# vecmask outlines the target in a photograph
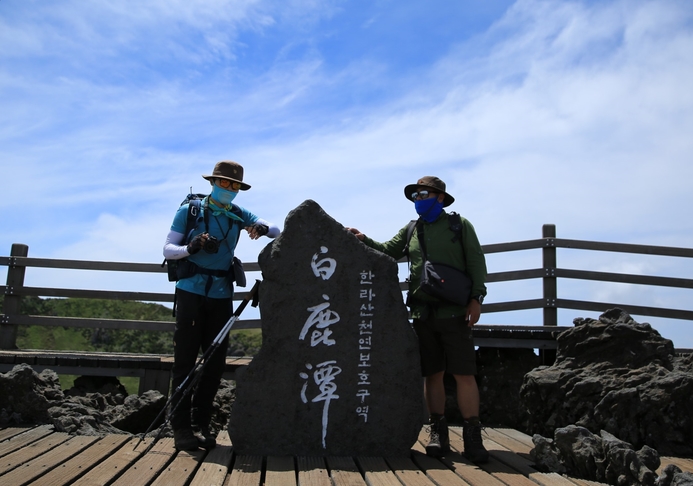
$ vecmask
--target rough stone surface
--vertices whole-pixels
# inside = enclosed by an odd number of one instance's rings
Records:
[[[7,423],[23,424],[28,423],[44,423],[49,419],[48,410],[56,404],[61,402],[64,398],[60,385],[58,375],[50,370],[45,370],[38,375],[28,364],[19,364],[7,373],[0,373],[0,425]]]
[[[14,367],[10,372],[0,375],[0,426],[15,425],[52,424],[57,431],[78,435],[89,435],[100,436],[111,433],[142,433],[150,426],[165,405],[167,398],[157,391],[151,390],[141,395],[128,395],[121,383],[114,377],[80,377],[76,379],[73,388],[62,392],[57,374],[48,369],[38,374],[29,365],[23,364]],[[214,434],[226,428],[234,396],[234,383],[223,379],[214,401],[214,407],[210,429]],[[171,436],[170,428],[166,427],[162,437]]]
[[[416,336],[409,323],[398,282],[396,261],[365,246],[320,208],[319,204],[308,200],[288,214],[282,234],[265,248],[258,258],[264,278],[260,290],[263,342],[261,350],[244,372],[237,375],[237,399],[232,409],[229,431],[235,449],[239,454],[274,455],[324,455],[367,456],[408,455],[420,431],[423,416],[422,387]]]
[[[657,482],[657,476],[655,472],[660,465],[660,458],[656,451],[646,446],[637,451],[629,444],[602,430],[598,437],[583,427],[572,425],[567,427],[556,429],[553,440],[547,439],[537,434],[532,438],[535,445],[533,452],[537,468],[544,471],[565,474],[574,477],[624,486],[654,486]]]
[[[693,355],[675,356],[672,341],[663,338],[647,323],[641,325],[620,309],[611,309],[597,319],[575,319],[575,327],[559,335],[556,363],[549,367],[539,367],[526,375],[520,393],[522,403],[528,418],[524,429],[530,433],[551,436],[555,429],[573,424],[584,427],[594,433],[604,430],[640,449],[646,445],[655,449],[661,454],[682,457],[693,457],[693,366]]]
[[[662,471],[656,483],[657,486],[693,486],[693,473],[688,472],[684,472],[677,466],[673,464],[668,464]]]
[[[75,435],[83,435],[98,436],[111,433],[123,433],[123,431],[111,425],[107,421],[107,416],[104,412],[106,402],[102,395],[94,394],[98,396],[86,397],[75,397],[71,399],[63,401],[59,404],[49,409],[49,419],[48,423],[52,423],[58,432],[64,432]],[[103,405],[104,409],[100,409]]]
[[[235,400],[235,395],[236,389],[235,382],[222,379],[214,400],[211,422],[209,427],[211,432],[216,435],[223,430],[226,430],[228,426],[231,409]]]

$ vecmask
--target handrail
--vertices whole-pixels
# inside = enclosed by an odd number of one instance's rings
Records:
[[[117,271],[130,272],[155,273],[166,273],[166,268],[160,264],[148,263],[120,262],[94,261],[38,258],[22,256],[0,256],[0,266],[12,266],[35,267],[63,269],[79,270]],[[244,267],[246,271],[260,271],[259,264],[255,262],[244,263]]]
[[[693,249],[672,247],[601,242],[556,238],[555,225],[544,225],[542,229],[543,237],[538,239],[486,245],[481,246],[486,254],[541,249],[543,267],[491,273],[487,277],[487,284],[524,280],[542,279],[543,296],[531,299],[484,304],[484,314],[536,309],[543,309],[543,326],[557,326],[557,309],[570,309],[602,312],[613,307],[620,307],[632,314],[693,321],[693,311],[621,304],[559,298],[557,290],[557,279],[573,279],[689,289],[693,289],[693,279],[638,275],[559,268],[557,264],[557,248],[693,258]],[[173,302],[173,293],[164,293],[32,287],[24,287],[24,274],[27,267],[79,270],[113,271],[147,273],[166,273],[161,264],[50,259],[29,257],[27,245],[14,244],[10,256],[0,256],[0,265],[8,267],[7,282],[0,289],[5,296],[0,322],[0,349],[15,348],[17,325],[55,325],[75,327],[140,329],[145,330],[172,330],[172,321],[134,321],[76,318],[63,318],[20,315],[19,300],[24,296],[62,297],[163,302]],[[237,329],[260,328],[260,319],[238,320]],[[261,271],[258,262],[243,264],[247,272]],[[248,292],[236,292],[234,300],[243,300]],[[399,286],[404,292],[408,285],[404,280]]]
[[[35,287],[21,287],[21,296],[76,298],[116,300],[146,301],[151,302],[173,302],[174,293],[155,293],[124,291],[96,290],[55,288]],[[7,286],[0,286],[0,291],[6,295],[18,294],[17,290],[9,291]],[[239,291],[234,293],[234,300],[242,300],[246,297],[247,292]]]
[[[565,248],[615,252],[624,253],[633,253],[638,254],[693,258],[693,249],[684,248],[633,244],[617,243],[597,242],[581,240],[565,239],[560,239],[556,238],[554,241],[555,246]]]

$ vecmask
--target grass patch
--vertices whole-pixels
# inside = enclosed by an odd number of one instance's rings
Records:
[[[17,346],[21,349],[35,349],[58,350],[62,351],[71,350],[87,350],[92,348],[88,339],[78,330],[80,329],[54,326],[23,326],[19,334],[17,340]]]
[[[262,333],[261,329],[248,329],[246,330],[232,330],[229,334],[229,352],[226,354],[233,356],[255,356],[259,351],[262,344]]]

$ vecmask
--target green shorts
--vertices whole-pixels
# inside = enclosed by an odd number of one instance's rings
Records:
[[[457,317],[445,319],[437,319],[430,317],[426,320],[414,319],[413,326],[418,337],[420,352],[422,376],[429,376],[444,371],[457,375],[475,375],[477,371],[476,364],[476,356],[472,334],[472,328],[468,326],[463,317]]]

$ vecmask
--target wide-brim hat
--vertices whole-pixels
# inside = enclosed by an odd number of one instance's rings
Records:
[[[215,166],[212,175],[202,175],[202,177],[208,180],[212,179],[221,178],[240,183],[241,185],[240,190],[247,190],[251,188],[251,186],[243,182],[243,175],[244,171],[241,165],[232,161],[220,161]]]
[[[445,197],[443,202],[443,206],[446,207],[450,205],[455,201],[454,197],[447,193],[445,183],[439,178],[435,176],[424,176],[418,180],[416,184],[407,185],[404,189],[404,193],[406,198],[411,201],[412,199],[412,194],[420,187],[426,187],[431,189],[437,193],[443,193]]]

